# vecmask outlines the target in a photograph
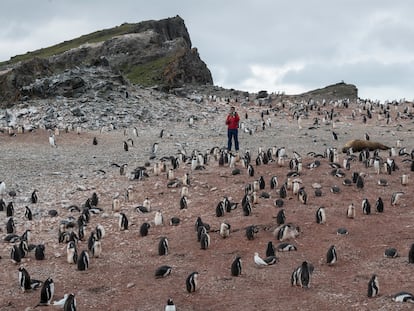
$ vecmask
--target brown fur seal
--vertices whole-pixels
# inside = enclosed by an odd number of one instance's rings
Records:
[[[347,142],[342,149],[342,153],[346,153],[351,147],[354,152],[359,152],[365,149],[367,149],[371,151],[379,149],[380,150],[387,150],[391,148],[378,142],[376,142],[365,140],[355,139]]]

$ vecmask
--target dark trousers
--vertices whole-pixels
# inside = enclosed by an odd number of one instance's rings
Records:
[[[232,144],[232,140],[234,139],[235,149],[237,152],[239,149],[238,133],[238,129],[228,129],[228,150],[231,151]]]

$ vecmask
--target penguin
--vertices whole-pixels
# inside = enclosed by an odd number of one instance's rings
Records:
[[[172,267],[167,265],[163,265],[163,266],[158,267],[155,272],[155,278],[164,278],[170,275],[172,270]]]
[[[49,138],[48,138],[50,146],[56,148],[57,146],[55,138],[55,136],[50,129],[49,132],[50,130],[49,134]]]
[[[38,305],[36,306],[43,306],[50,305],[54,295],[54,290],[55,290],[54,286],[54,282],[52,278],[49,277],[43,284],[41,291],[40,297],[40,301]]]
[[[231,226],[229,225],[231,224],[225,223],[221,223],[220,228],[220,236],[223,238],[225,238],[229,237],[230,233]]]
[[[216,217],[223,217],[225,213],[224,203],[225,202],[221,201],[217,204],[216,209]]]
[[[161,238],[158,245],[158,254],[161,256],[168,255],[169,247],[168,239],[165,237],[161,237]]]
[[[254,255],[254,263],[259,267],[266,266],[269,264],[263,260],[259,255],[258,252],[255,252]]]
[[[26,269],[25,268],[21,266],[18,270],[18,276],[20,288],[21,288],[23,292],[24,292],[31,289],[30,284],[30,276]]]
[[[299,227],[296,227],[292,224],[285,224],[283,225],[278,227],[274,230],[274,234],[276,238],[280,241],[283,241],[288,239],[295,238],[299,235]]]
[[[31,209],[27,206],[25,206],[25,218],[30,221],[33,220],[33,215]]]
[[[119,228],[121,231],[128,230],[128,220],[127,216],[123,213],[120,213],[119,216],[119,220],[118,225],[119,223]]]
[[[6,208],[6,217],[13,217],[14,215],[14,207],[13,202],[9,202]]]
[[[36,204],[38,202],[38,198],[37,194],[38,190],[35,189],[32,193],[31,196],[31,202],[32,204]]]
[[[67,297],[63,307],[63,311],[76,311],[76,302],[75,295],[72,293],[67,296]]]
[[[285,243],[280,243],[277,247],[277,251],[282,252],[293,251],[297,251],[297,247],[292,244],[284,242]]]
[[[129,146],[127,142],[128,141],[123,141],[123,147],[124,151],[128,151],[129,150]]]
[[[376,201],[375,206],[376,210],[378,213],[382,213],[384,210],[384,205],[381,197],[377,197],[379,198]]]
[[[369,201],[366,197],[362,202],[362,209],[364,214],[369,215],[371,212],[371,206]]]
[[[367,296],[371,298],[376,297],[379,293],[379,283],[378,278],[376,274],[373,274],[371,278],[368,283],[368,292]]]
[[[357,189],[361,189],[361,191],[364,187],[364,178],[360,175],[359,174],[356,180],[356,185]]]
[[[388,258],[395,258],[399,256],[397,249],[393,248],[387,248],[384,253],[384,256]]]
[[[93,137],[92,145],[93,144],[94,145],[98,145],[98,141],[96,137]]]
[[[242,261],[240,256],[237,256],[232,263],[231,268],[231,275],[234,276],[240,276],[242,272]]]
[[[326,222],[326,217],[325,208],[323,207],[319,207],[316,212],[316,223],[321,224],[327,223]]]
[[[260,190],[264,190],[265,188],[265,181],[263,176],[260,176],[259,181],[258,179],[259,184],[259,188]]]
[[[273,241],[269,241],[267,245],[266,252],[266,257],[275,256],[275,248],[272,242]]]
[[[306,261],[304,261],[299,267],[294,270],[291,276],[291,285],[294,286],[299,286],[307,288],[310,286],[310,278],[313,271],[313,266]]]
[[[277,225],[281,225],[285,223],[286,219],[285,213],[284,209],[281,209],[278,213],[276,217],[276,219]]]
[[[172,299],[170,297],[167,301],[167,303],[165,307],[164,311],[176,311],[176,307]]]
[[[18,246],[17,245],[13,245],[11,251],[11,259],[13,263],[17,264],[21,262],[22,256],[21,252]]]
[[[67,260],[68,263],[71,264],[76,264],[77,262],[78,257],[76,245],[74,241],[69,241],[66,248]]]
[[[154,218],[154,222],[155,226],[158,226],[163,225],[163,216],[161,212],[162,211],[156,211]]]
[[[6,224],[6,230],[7,234],[10,234],[15,233],[15,223],[13,219],[13,217],[9,217]]]
[[[391,205],[394,206],[398,204],[399,198],[405,193],[403,192],[393,192],[391,199]]]
[[[3,198],[0,198],[0,211],[4,211],[6,208],[6,204]]]
[[[332,131],[332,136],[334,141],[335,139],[337,141],[338,140],[338,136],[336,132]]]
[[[328,265],[332,265],[336,263],[337,259],[337,255],[336,248],[333,244],[328,250],[326,257],[326,262]]]
[[[274,203],[275,206],[279,208],[282,208],[284,204],[284,203],[283,199],[279,198],[280,199],[276,199]]]
[[[210,237],[208,233],[206,232],[202,232],[200,238],[200,245],[201,249],[206,250],[209,248],[210,244]]]
[[[171,226],[175,226],[179,225],[180,221],[181,220],[177,217],[173,217],[169,220],[171,221],[169,222]]]
[[[278,258],[275,256],[269,256],[263,259],[267,264],[268,265],[273,265],[277,262]]]
[[[145,222],[140,226],[140,235],[143,237],[148,235],[149,229],[151,227],[149,223]]]
[[[43,244],[38,244],[35,249],[35,259],[38,260],[44,260],[45,258],[45,245]]]
[[[102,252],[102,244],[100,240],[95,239],[93,242],[92,246],[90,250],[92,255],[92,257],[96,258],[100,257],[100,256]]]
[[[353,219],[355,218],[355,207],[353,203],[352,203],[348,206],[347,211],[347,217]]]
[[[116,198],[115,197],[112,201],[112,211],[115,212],[119,212],[121,207],[120,202],[120,200]]]
[[[247,171],[249,176],[252,177],[254,176],[254,169],[252,165],[250,163],[247,167]]]
[[[394,295],[393,294],[392,301],[397,302],[407,302],[414,303],[414,296],[413,294],[408,292],[403,291],[398,293]]]
[[[6,193],[6,185],[4,181],[0,181],[0,195],[2,200],[3,200],[4,196]]]
[[[21,254],[21,258],[23,258],[27,256],[29,251],[29,249],[28,242],[25,240],[21,239],[18,248],[19,246],[20,254]]]
[[[98,224],[95,229],[96,236],[97,240],[102,240],[104,238],[105,234],[105,230],[103,226],[104,225]]]
[[[278,181],[277,176],[272,176],[270,180],[270,187],[272,190],[276,189],[278,185]]]
[[[414,243],[413,243],[410,248],[408,255],[408,262],[410,263],[414,263]]]
[[[77,269],[80,271],[84,271],[88,269],[89,267],[89,255],[87,251],[85,250],[83,250],[80,254],[78,259],[77,262]]]
[[[258,232],[258,228],[256,226],[252,225],[246,228],[246,236],[248,240],[254,240],[256,235]]]
[[[193,272],[187,277],[186,282],[186,288],[189,293],[195,292],[197,288],[198,284],[198,277],[199,273],[197,272]]]
[[[307,204],[307,194],[303,187],[299,189],[298,193],[298,197],[299,201],[303,204]]]
[[[187,209],[188,205],[187,195],[186,197],[185,195],[181,197],[180,200],[180,209]]]

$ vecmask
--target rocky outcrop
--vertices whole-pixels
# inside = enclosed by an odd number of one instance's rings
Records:
[[[196,48],[192,48],[190,37],[182,18],[178,16],[158,21],[146,21],[136,24],[125,24],[108,30],[104,30],[69,41],[56,46],[33,52],[34,57],[24,61],[14,62],[18,56],[0,67],[0,108],[11,107],[16,102],[31,99],[44,99],[56,96],[73,97],[78,97],[89,91],[94,92],[93,87],[97,85],[110,83],[114,80],[126,86],[130,83],[148,87],[156,87],[163,90],[179,87],[185,84],[209,85],[213,84],[212,76],[207,66],[201,59]],[[50,56],[46,56],[55,51],[59,52]],[[93,77],[92,81],[88,79]]]

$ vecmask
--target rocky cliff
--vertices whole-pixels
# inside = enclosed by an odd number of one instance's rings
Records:
[[[98,85],[101,92],[103,83],[109,88],[126,86],[130,83],[167,90],[188,84],[203,85],[213,85],[213,80],[210,71],[200,57],[196,48],[192,47],[190,37],[183,19],[177,16],[157,21],[146,21],[135,24],[123,24],[117,27],[100,31],[47,48],[14,57],[10,61],[0,64],[0,108],[10,107],[17,102],[33,99],[45,99],[60,96],[75,98],[81,97],[86,92],[93,90]]]

